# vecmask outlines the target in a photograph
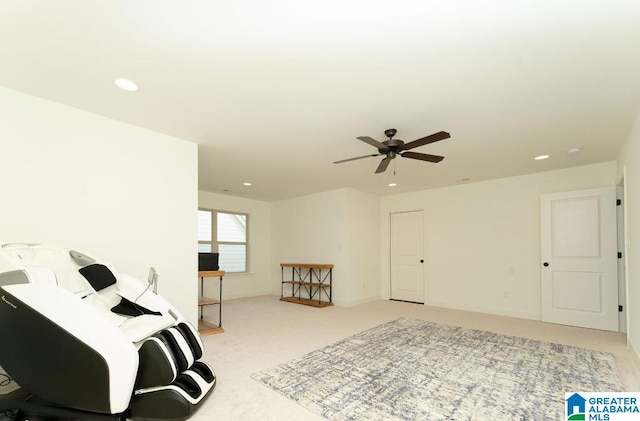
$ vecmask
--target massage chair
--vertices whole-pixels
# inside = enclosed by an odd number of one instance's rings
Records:
[[[147,283],[117,272],[111,265],[79,252],[56,246],[23,244],[9,244],[0,247],[0,373],[6,373],[12,386],[9,392],[0,391],[0,412],[13,411],[33,416],[87,420],[186,420],[197,410],[215,387],[216,377],[209,365],[202,361],[203,345],[196,329],[166,300],[153,291],[154,270]]]

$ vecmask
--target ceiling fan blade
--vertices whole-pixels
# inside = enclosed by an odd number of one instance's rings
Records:
[[[375,172],[376,174],[384,172],[387,168],[390,162],[391,162],[391,158],[387,157],[385,157],[380,163],[378,167]]]
[[[357,139],[367,143],[379,149],[385,149],[387,146],[380,142],[368,136],[360,136],[362,137],[357,137]]]
[[[421,146],[431,143],[450,138],[450,134],[444,131],[440,131],[431,135],[416,140],[403,145],[400,150],[409,150]]]
[[[433,155],[414,152],[405,152],[401,154],[402,157],[414,159],[431,162],[436,163],[441,161],[445,158],[443,156]]]
[[[333,162],[336,164],[351,161],[369,157],[374,157],[380,155],[378,154],[370,154],[368,155],[346,159]]]

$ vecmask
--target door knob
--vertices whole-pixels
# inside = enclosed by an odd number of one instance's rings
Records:
[[[548,262],[544,262],[543,265],[544,267],[548,267],[549,265],[549,263]]]

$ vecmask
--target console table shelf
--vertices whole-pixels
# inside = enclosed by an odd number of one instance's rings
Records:
[[[292,281],[284,281],[281,283],[285,284],[298,285],[311,286],[316,287],[323,286],[323,284],[322,283],[314,282],[293,281]]]
[[[214,305],[219,304],[222,302],[220,300],[212,298],[201,296],[198,299],[198,306],[202,307],[203,306]]]
[[[198,298],[198,304],[200,313],[200,317],[198,323],[198,332],[202,335],[206,335],[225,332],[224,331],[221,320],[222,310],[222,281],[226,271],[199,271],[198,275],[200,279],[200,294]],[[203,296],[204,290],[204,277],[219,277],[220,282],[219,287],[219,298],[211,298]],[[219,312],[218,315],[218,325],[203,319],[203,310],[204,306],[209,306],[211,305],[218,305]]]
[[[320,308],[325,307],[332,306],[332,264],[287,263],[281,263],[281,301],[306,305]],[[285,268],[291,268],[291,280],[285,280]],[[290,295],[285,296],[285,285],[291,285]]]
[[[283,297],[279,300],[283,301],[310,306],[320,308],[331,306],[334,305],[330,302],[324,301],[319,302],[318,300],[305,298],[301,298],[290,296],[292,297]]]

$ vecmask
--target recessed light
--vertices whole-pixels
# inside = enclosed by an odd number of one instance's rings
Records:
[[[575,146],[577,147],[573,147],[569,149],[568,149],[567,153],[572,154],[576,154],[581,152],[583,148]]]
[[[397,183],[389,183],[388,185],[389,187],[393,187],[397,186]]]
[[[137,84],[130,80],[125,78],[117,78],[119,79],[115,79],[114,83],[120,88],[126,91],[133,92],[137,91],[139,89],[138,88]]]
[[[252,186],[252,183],[248,182],[243,182],[242,184],[245,186]]]
[[[534,156],[534,160],[544,160],[549,158],[550,156],[551,155],[542,154],[544,155],[539,155],[535,157]]]

